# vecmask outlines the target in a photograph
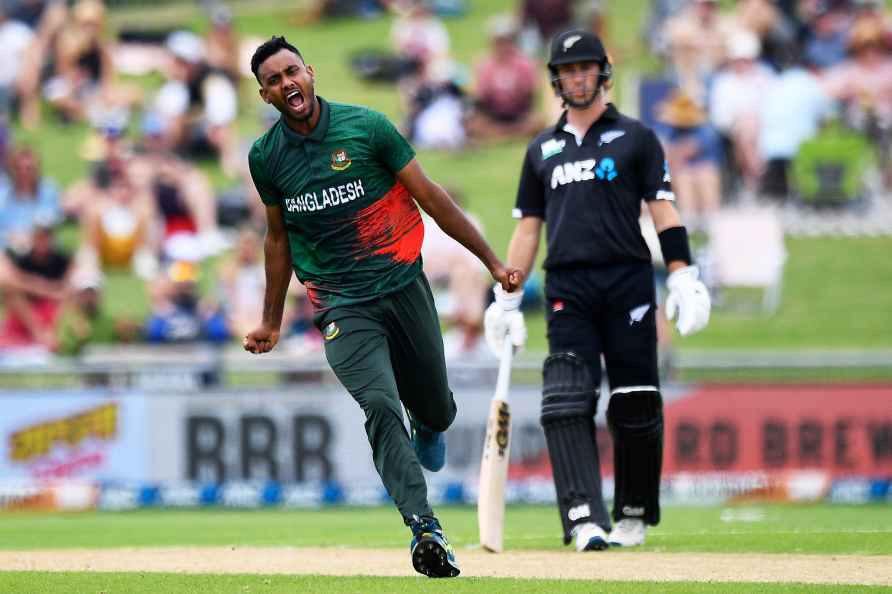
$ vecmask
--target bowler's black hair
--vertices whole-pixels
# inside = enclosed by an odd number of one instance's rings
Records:
[[[303,57],[300,51],[286,40],[284,36],[273,36],[267,41],[260,45],[255,51],[251,60],[251,70],[258,82],[260,82],[258,71],[262,63],[271,56],[283,49],[289,50],[297,55],[303,62]]]

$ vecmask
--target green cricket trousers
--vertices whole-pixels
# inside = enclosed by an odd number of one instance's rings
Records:
[[[317,317],[317,325],[323,333],[326,357],[339,380],[362,408],[366,418],[365,427],[372,451],[374,464],[387,490],[407,523],[414,516],[433,515],[427,499],[426,482],[404,424],[401,403],[412,419],[436,431],[446,431],[456,416],[456,407],[447,379],[442,337],[432,294],[423,272],[405,288],[372,301],[330,309]]]

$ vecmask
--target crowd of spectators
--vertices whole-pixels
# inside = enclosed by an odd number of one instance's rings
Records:
[[[172,343],[196,341],[225,344],[248,331],[259,320],[263,293],[262,240],[263,212],[246,172],[245,139],[239,137],[240,89],[253,85],[245,62],[257,41],[239,38],[227,7],[206,2],[207,32],[111,30],[102,0],[11,0],[0,5],[0,357],[21,348],[75,355],[88,344],[129,342]],[[645,75],[660,84],[641,84],[639,116],[656,129],[664,144],[681,210],[691,230],[707,230],[710,218],[730,201],[826,194],[828,189],[855,195],[864,190],[847,170],[865,154],[876,160],[891,187],[890,144],[892,125],[892,27],[882,4],[873,0],[739,0],[726,9],[716,0],[653,0],[643,43],[660,61],[659,72]],[[550,36],[572,25],[588,27],[603,37],[618,71],[623,72],[631,41],[609,37],[610,4],[596,0],[517,0],[513,11],[488,19],[485,49],[468,65],[458,61],[444,20],[469,8],[462,0],[339,0],[317,2],[296,20],[302,23],[328,17],[391,18],[389,52],[373,76],[394,83],[399,98],[403,131],[416,147],[452,150],[513,140],[523,143],[555,119],[563,107],[551,89],[544,63]],[[474,258],[429,222],[424,249],[425,268],[437,293],[451,355],[480,353],[481,321],[489,290],[487,275]],[[10,137],[11,124],[33,131],[49,119],[89,129],[89,139],[77,150],[89,173],[62,189],[34,148]],[[321,345],[305,290],[295,281],[289,291],[285,344],[294,352],[320,353]],[[141,319],[111,316],[102,303],[108,278],[123,274],[139,279],[149,314]],[[219,192],[206,174],[210,165],[237,191]],[[151,89],[124,76],[153,74],[161,81]],[[260,125],[269,126],[279,114],[263,110]]]
[[[856,160],[877,160],[886,188],[890,187],[890,144],[892,133],[892,27],[881,3],[874,0],[739,0],[726,12],[716,0],[656,0],[649,29],[651,50],[664,60],[665,99],[654,107],[654,118],[667,146],[675,183],[703,191],[678,191],[683,211],[696,221],[702,221],[722,206],[721,196],[786,201],[792,197],[829,203],[854,201],[867,191],[862,184],[840,185],[856,162],[840,152],[828,161],[810,158],[816,151],[825,154],[820,145],[836,142],[841,133],[866,140]],[[680,105],[685,106],[686,122],[678,121]],[[716,166],[721,173],[722,185],[715,183]]]
[[[208,6],[208,34],[176,30],[148,34],[137,31],[109,31],[106,6],[99,0],[77,0],[73,3],[36,0],[11,1],[0,4],[0,293],[0,357],[35,351],[75,354],[89,343],[223,341],[245,330],[244,304],[229,312],[231,283],[246,284],[239,274],[210,279],[206,286],[226,297],[213,300],[201,297],[198,284],[205,259],[226,253],[230,243],[220,226],[216,192],[199,162],[214,163],[227,179],[239,179],[241,168],[235,123],[238,112],[238,89],[243,76],[241,43],[232,26],[231,15],[224,5]],[[87,140],[73,151],[87,163],[87,175],[61,189],[53,180],[52,171],[30,144],[12,139],[10,129],[39,130],[48,120],[90,131]],[[134,295],[134,313],[146,302],[149,314],[142,319],[117,318],[106,311],[102,297],[107,276],[127,275],[144,288],[142,296]],[[159,74],[162,81],[153,92],[124,79],[120,74]]]

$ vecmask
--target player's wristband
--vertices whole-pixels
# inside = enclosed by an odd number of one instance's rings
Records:
[[[667,265],[673,261],[681,261],[688,265],[692,264],[692,260],[687,232],[684,226],[667,228],[658,234],[659,241],[664,261]]]

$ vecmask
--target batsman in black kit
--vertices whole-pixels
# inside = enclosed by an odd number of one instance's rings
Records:
[[[555,126],[538,135],[527,147],[513,216],[519,220],[509,247],[508,262],[528,274],[535,261],[542,225],[546,223],[547,251],[544,263],[549,355],[544,364],[541,421],[546,436],[566,545],[575,539],[576,549],[582,551],[643,544],[647,525],[656,525],[660,518],[659,495],[663,440],[662,402],[658,376],[655,285],[650,253],[640,231],[641,200],[645,201],[654,222],[668,270],[666,307],[669,320],[678,315],[677,327],[682,336],[698,331],[709,322],[710,298],[691,259],[687,234],[675,209],[669,169],[656,134],[636,120],[620,114],[604,97],[611,79],[611,65],[601,41],[590,31],[572,30],[557,35],[552,41],[548,66],[555,92],[563,99],[566,109]],[[607,418],[613,438],[615,485],[613,528],[602,497],[600,465],[595,437],[594,416],[600,391],[602,354],[605,360],[610,389]],[[485,313],[487,341],[497,352],[506,338],[519,345],[525,336],[519,295],[495,288],[496,300]]]

